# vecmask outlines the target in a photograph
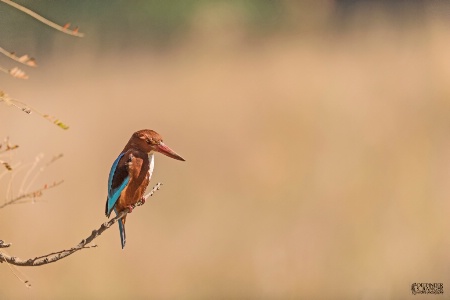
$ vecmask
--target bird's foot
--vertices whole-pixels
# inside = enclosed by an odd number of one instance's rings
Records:
[[[129,211],[128,213],[131,213],[133,211],[133,207],[134,206],[130,205],[126,207],[130,210]]]

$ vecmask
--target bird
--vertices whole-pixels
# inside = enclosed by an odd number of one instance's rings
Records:
[[[116,216],[122,211],[128,208],[130,214],[134,205],[140,201],[145,202],[143,195],[148,186],[154,167],[154,153],[158,152],[176,160],[185,161],[183,158],[165,144],[161,136],[155,131],[148,129],[145,129],[134,132],[122,151],[118,156],[113,163],[109,174],[108,183],[108,192],[105,209],[105,213],[108,218],[114,209]],[[124,249],[126,243],[125,224],[127,214],[117,221],[118,222],[122,249]]]

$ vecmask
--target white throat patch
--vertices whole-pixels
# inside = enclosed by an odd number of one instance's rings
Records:
[[[149,162],[150,160],[149,167],[149,179],[150,181],[154,168],[154,155],[153,153],[149,155]]]

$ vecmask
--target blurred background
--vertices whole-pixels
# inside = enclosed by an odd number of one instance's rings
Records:
[[[66,132],[35,114],[28,115],[15,108],[0,104],[0,139],[9,136],[12,143],[21,146],[0,159],[29,166],[0,178],[0,205],[9,198],[8,186],[16,196],[28,169],[38,155],[44,155],[36,170],[61,152],[65,156],[41,172],[30,191],[63,178],[64,184],[46,192],[34,203],[11,205],[0,210],[0,238],[14,244],[6,252],[25,259],[72,247],[107,220],[104,211],[110,166],[134,131],[148,127],[160,133],[167,144],[187,160],[183,163],[158,154],[151,185],[163,181],[162,190],[127,218],[127,247],[121,250],[118,228],[111,228],[93,242],[99,247],[84,250],[53,264],[15,270],[33,285],[29,290],[14,276],[7,264],[0,265],[0,299],[287,299],[426,299],[410,293],[412,282],[444,283],[444,298],[450,285],[450,217],[450,138],[450,7],[447,1],[186,1],[16,1],[57,23],[77,25],[86,36],[82,39],[65,35],[0,2],[0,46],[19,55],[28,54],[37,58],[38,68],[19,67],[31,76],[26,81],[0,74],[0,88],[9,95],[59,119],[71,127]],[[0,65],[11,69],[18,63],[0,56]]]

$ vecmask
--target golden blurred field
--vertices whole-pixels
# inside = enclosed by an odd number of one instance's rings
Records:
[[[109,168],[133,132],[146,127],[160,132],[168,145],[188,160],[184,163],[157,154],[153,183],[164,182],[162,189],[142,207],[135,210],[127,219],[127,246],[122,252],[117,228],[112,228],[94,241],[98,248],[84,250],[51,265],[20,269],[33,286],[27,290],[5,264],[0,265],[0,299],[426,299],[430,297],[410,294],[412,282],[443,282],[445,298],[450,284],[450,217],[450,84],[450,23],[431,18],[399,28],[381,18],[362,25],[355,20],[354,27],[342,31],[305,33],[281,31],[250,40],[233,19],[215,24],[207,13],[176,46],[162,50],[113,46],[100,50],[93,37],[82,40],[67,39],[56,32],[51,52],[25,82],[2,75],[0,81],[5,92],[59,118],[72,127],[66,132],[40,118],[3,105],[0,110],[0,137],[10,136],[11,141],[20,145],[10,160],[31,162],[38,153],[45,153],[45,162],[61,152],[65,156],[42,174],[35,186],[64,178],[64,185],[46,192],[37,203],[8,206],[0,211],[0,239],[14,243],[6,252],[25,259],[74,246],[105,220],[104,209]],[[3,199],[8,179],[0,180],[0,195]],[[13,184],[20,185],[20,173]]]

